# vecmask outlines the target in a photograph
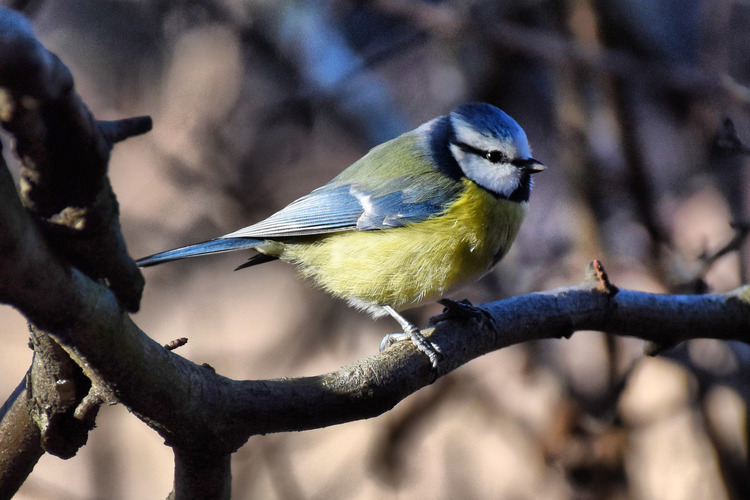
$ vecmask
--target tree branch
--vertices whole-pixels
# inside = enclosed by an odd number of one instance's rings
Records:
[[[18,490],[28,476],[39,459],[44,453],[41,443],[41,435],[38,427],[32,418],[29,409],[29,396],[26,387],[26,376],[0,410],[0,498],[11,498]]]
[[[15,150],[21,160],[21,196],[24,205],[42,227],[42,231],[59,253],[88,275],[96,279],[105,279],[123,304],[132,312],[138,309],[144,281],[140,272],[128,255],[126,246],[120,231],[117,202],[106,174],[110,151],[115,142],[151,130],[151,119],[145,116],[116,122],[97,122],[73,89],[73,79],[67,67],[36,40],[29,24],[20,14],[0,7],[0,121],[3,127],[15,137]]]
[[[227,453],[216,457],[208,457],[204,454],[196,455],[186,453],[179,449],[175,449],[175,481],[173,493],[168,497],[177,499],[184,498],[231,499],[231,470],[230,465],[231,455]]]
[[[29,393],[29,410],[41,433],[41,443],[45,451],[61,458],[72,458],[87,441],[88,433],[94,426],[95,417],[98,406],[84,418],[77,418],[75,412],[92,387],[92,381],[83,375],[80,368],[67,354],[46,332],[40,331],[32,325],[30,328],[34,357],[27,382]]]

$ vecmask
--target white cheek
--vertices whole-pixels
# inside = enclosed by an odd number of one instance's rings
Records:
[[[460,166],[464,164],[467,154],[460,147],[455,144],[451,143],[449,147],[453,156],[457,162]]]
[[[519,169],[511,165],[502,163],[498,164],[494,164],[486,160],[475,155],[465,155],[462,160],[458,160],[466,177],[483,187],[501,195],[508,197],[518,188],[521,180],[521,173]]]

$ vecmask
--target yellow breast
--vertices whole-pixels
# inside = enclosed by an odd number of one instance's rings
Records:
[[[279,248],[280,258],[298,265],[302,275],[310,278],[319,286],[336,296],[346,299],[350,304],[378,315],[383,314],[378,305],[390,305],[397,310],[412,306],[429,299],[435,299],[482,276],[506,253],[516,236],[524,216],[527,204],[498,199],[464,178],[465,189],[457,201],[449,207],[445,213],[407,226],[390,229],[370,231],[350,231],[318,237],[314,242],[284,244]]]

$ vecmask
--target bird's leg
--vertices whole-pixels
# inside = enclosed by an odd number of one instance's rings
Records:
[[[399,323],[403,329],[405,333],[395,333],[386,335],[380,343],[380,351],[382,352],[393,344],[401,341],[410,340],[418,350],[427,355],[433,367],[437,368],[439,359],[442,353],[439,347],[428,340],[423,336],[418,328],[403,317],[390,306],[386,305],[382,308]]]

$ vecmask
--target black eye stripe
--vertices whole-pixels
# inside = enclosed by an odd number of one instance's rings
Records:
[[[456,142],[455,145],[460,148],[464,152],[473,154],[478,156],[484,158],[493,163],[509,162],[509,159],[501,152],[497,150],[487,151],[482,150],[474,147],[468,144],[461,142]]]

